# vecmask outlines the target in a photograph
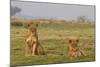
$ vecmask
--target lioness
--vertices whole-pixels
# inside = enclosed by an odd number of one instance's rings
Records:
[[[37,30],[38,24],[37,22],[33,23],[35,22],[30,22],[28,25],[27,33],[26,37],[26,41],[25,52],[25,56],[28,56],[33,55],[31,56],[37,55],[41,55],[45,54],[42,46],[41,46],[39,41],[38,38]]]

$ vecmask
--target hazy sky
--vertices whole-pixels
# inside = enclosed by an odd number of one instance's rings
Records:
[[[15,16],[25,18],[53,18],[64,19],[68,20],[66,19],[75,19],[80,16],[86,16],[88,19],[93,20],[94,20],[95,15],[94,11],[95,13],[95,7],[93,5],[91,6],[75,5],[61,4],[56,4],[48,3],[34,2],[30,2],[16,1],[12,1],[11,4],[11,6],[16,6],[22,9],[22,11],[21,12],[16,14]]]

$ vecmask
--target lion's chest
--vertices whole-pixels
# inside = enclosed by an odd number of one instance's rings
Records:
[[[26,40],[26,41],[29,45],[33,45],[35,42],[36,44],[37,38],[34,36],[29,36]]]

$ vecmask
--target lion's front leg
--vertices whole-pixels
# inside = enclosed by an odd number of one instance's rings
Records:
[[[29,38],[26,40],[25,51],[25,56],[30,56],[32,53],[32,49],[31,38]]]
[[[30,56],[31,54],[31,50],[28,43],[27,45],[26,43],[25,50],[25,56]]]
[[[32,49],[32,56],[35,56],[37,53],[37,46],[34,42]]]

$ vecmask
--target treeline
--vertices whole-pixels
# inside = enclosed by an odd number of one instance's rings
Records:
[[[31,22],[39,21],[39,23],[44,23],[48,24],[53,23],[59,23],[57,24],[64,23],[81,23],[84,24],[82,23],[89,24],[94,24],[94,22],[92,21],[85,21],[87,20],[81,17],[82,18],[78,18],[78,20],[68,20],[54,19],[32,19],[34,20],[30,19],[31,20],[27,19],[22,19],[14,17],[11,17],[11,26],[18,26],[23,27],[21,26],[26,27],[27,27],[28,22],[33,21]]]

